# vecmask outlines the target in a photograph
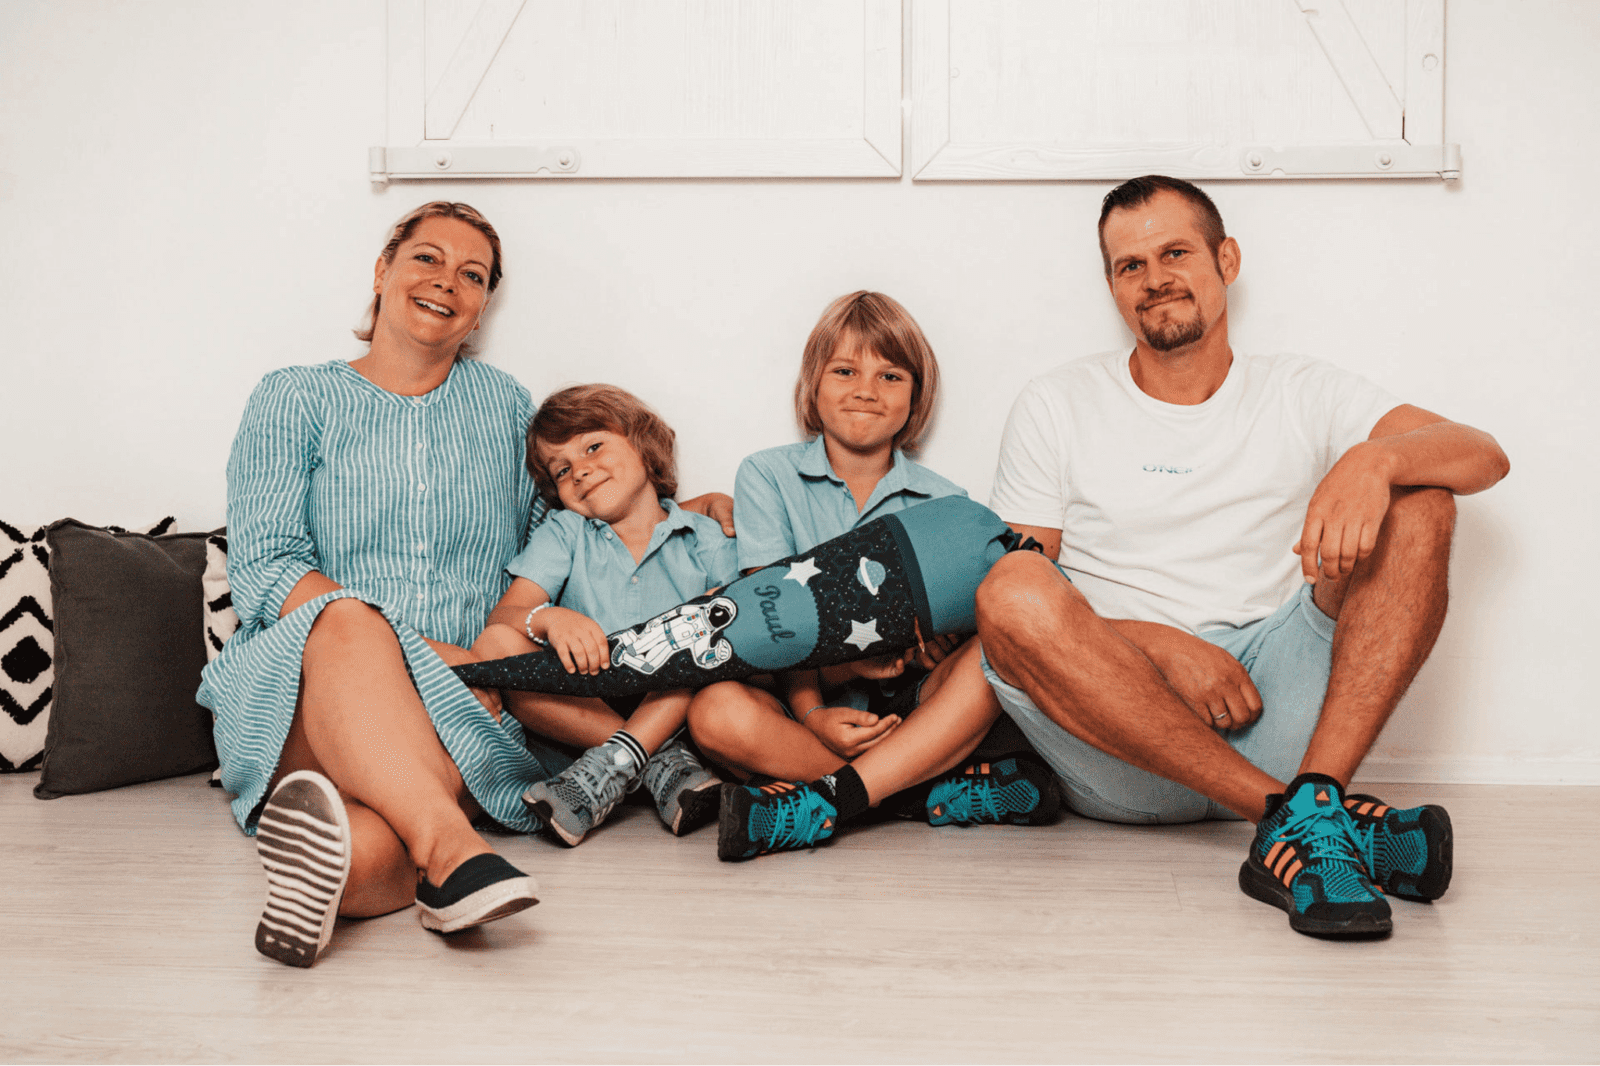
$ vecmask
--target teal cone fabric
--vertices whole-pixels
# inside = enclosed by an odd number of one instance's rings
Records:
[[[594,676],[567,673],[555,655],[545,651],[456,667],[456,672],[469,686],[612,698],[665,689],[693,688],[770,671],[818,667],[898,652],[936,634],[972,632],[975,628],[975,591],[992,565],[1019,540],[993,512],[965,497],[944,497],[874,520],[805,552],[778,562],[630,628],[608,635],[612,666]]]

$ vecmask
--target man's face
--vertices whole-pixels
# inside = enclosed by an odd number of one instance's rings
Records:
[[[1172,352],[1191,347],[1207,335],[1226,314],[1227,287],[1238,274],[1239,251],[1232,238],[1225,239],[1214,258],[1207,245],[1194,208],[1179,194],[1163,189],[1141,206],[1114,210],[1105,221],[1104,238],[1111,265],[1110,287],[1121,316],[1138,339],[1158,352]]]

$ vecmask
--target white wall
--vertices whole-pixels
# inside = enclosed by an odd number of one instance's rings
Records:
[[[465,198],[493,218],[508,246],[508,278],[496,299],[484,354],[540,395],[566,381],[615,380],[657,405],[679,431],[685,493],[729,488],[739,458],[793,437],[787,402],[803,337],[828,299],[857,287],[887,290],[917,314],[939,353],[949,386],[926,462],[985,499],[1008,404],[1027,378],[1069,357],[1128,343],[1103,287],[1093,229],[1104,184],[913,185],[908,181],[666,181],[367,184],[364,150],[383,141],[384,3],[0,0],[0,519],[27,523],[65,516],[134,525],[173,512],[187,529],[222,523],[225,453],[249,388],[270,367],[358,355],[349,333],[369,295],[370,266],[393,219],[426,198]],[[1600,724],[1584,657],[1599,643],[1594,490],[1586,472],[1595,455],[1597,202],[1600,3],[1454,0],[1449,4],[1447,136],[1464,147],[1462,182],[1215,184],[1211,190],[1244,250],[1244,272],[1233,293],[1237,347],[1322,355],[1369,376],[1406,400],[1495,432],[1514,462],[1508,481],[1460,507],[1452,613],[1436,652],[1367,764],[1368,779],[1600,781]]]

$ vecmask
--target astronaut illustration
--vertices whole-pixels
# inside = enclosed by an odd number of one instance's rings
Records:
[[[703,669],[713,669],[732,657],[732,644],[716,635],[731,623],[737,614],[737,605],[731,598],[717,597],[703,604],[683,604],[652,619],[639,631],[626,631],[616,636],[611,658],[612,666],[624,665],[640,673],[653,675],[671,656],[688,649],[695,664]]]

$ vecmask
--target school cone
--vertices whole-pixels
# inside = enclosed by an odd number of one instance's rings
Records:
[[[628,696],[650,691],[698,687],[766,672],[826,666],[901,651],[918,644],[918,637],[975,631],[975,590],[995,561],[1018,545],[1018,538],[992,511],[964,497],[945,497],[879,518],[796,556],[780,561],[632,627],[609,635],[610,667],[593,676],[567,672],[555,654],[544,651],[455,667],[465,683],[478,687],[602,697]]]

